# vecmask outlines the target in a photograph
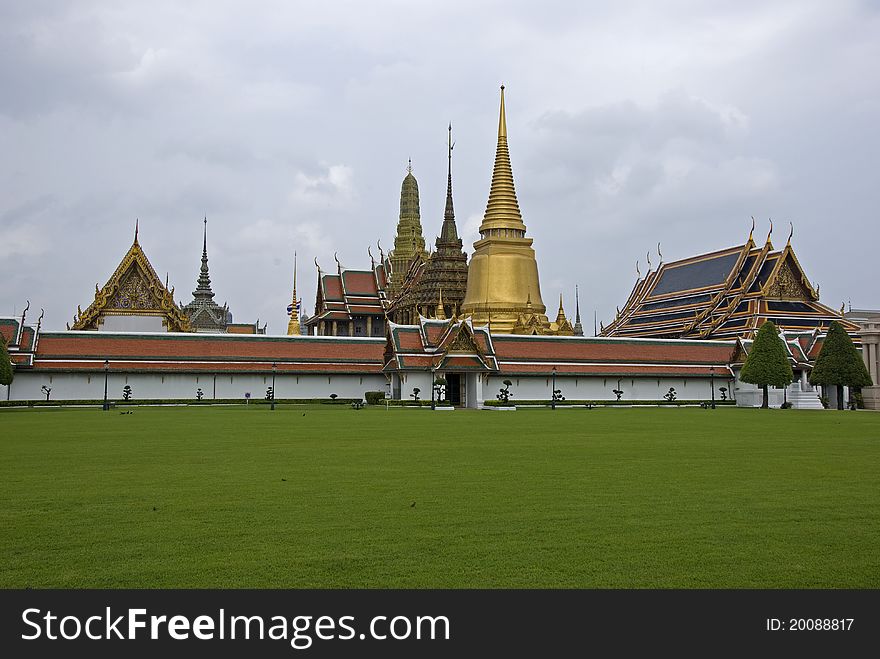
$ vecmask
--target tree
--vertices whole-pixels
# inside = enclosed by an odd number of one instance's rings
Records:
[[[133,392],[131,387],[129,386],[131,385],[126,385],[123,389],[123,399],[126,401],[130,401],[132,397]]]
[[[761,326],[756,335],[739,377],[742,381],[760,386],[762,390],[762,408],[769,408],[768,386],[781,387],[786,387],[792,382],[794,377],[789,358],[784,345],[773,322],[768,320]]]
[[[10,385],[13,380],[14,374],[10,358],[7,349],[6,343],[4,338],[0,335],[0,385]]]
[[[834,321],[830,326],[819,355],[809,377],[811,384],[818,385],[836,385],[838,409],[843,410],[843,386],[856,387],[871,386],[872,382],[870,376],[859,352],[854,345],[849,335],[838,322]]]

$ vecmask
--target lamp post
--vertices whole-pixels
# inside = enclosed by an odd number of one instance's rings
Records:
[[[552,376],[551,409],[555,411],[556,403],[556,380],[557,368],[554,366],[552,369]]]
[[[436,370],[433,366],[431,369],[431,409],[434,410],[436,409],[435,396]]]
[[[103,405],[102,407],[103,411],[109,411],[108,394],[108,382],[109,364],[109,360],[105,360],[103,367],[105,376]]]
[[[277,363],[273,361],[272,368],[272,385],[271,406],[271,410],[274,411],[275,409],[275,386],[277,367]]]
[[[715,370],[713,365],[710,369],[711,396],[711,409],[716,409],[715,400],[714,378]]]

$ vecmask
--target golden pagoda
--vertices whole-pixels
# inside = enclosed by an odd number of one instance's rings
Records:
[[[468,271],[467,291],[461,309],[462,315],[471,317],[475,325],[489,325],[492,333],[514,333],[516,326],[528,325],[530,333],[552,333],[541,296],[537,265],[531,238],[526,238],[526,227],[522,219],[516,196],[508,148],[503,84],[502,84],[497,149],[488,203],[480,229],[480,238],[475,244]]]

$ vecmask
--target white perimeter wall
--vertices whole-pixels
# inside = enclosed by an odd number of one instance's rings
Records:
[[[612,378],[556,376],[556,388],[561,390],[562,396],[570,400],[617,400],[613,390],[618,388],[624,392],[620,401],[633,400],[655,400],[662,401],[672,386],[675,390],[677,400],[710,400],[712,385],[710,378]],[[496,399],[505,379],[511,380],[511,403],[520,400],[550,400],[552,393],[552,378],[541,376],[518,377],[502,376],[492,376],[487,378],[483,388],[483,398],[488,401]],[[720,387],[731,388],[731,379],[716,377],[714,381],[716,402],[721,400]]]
[[[132,388],[132,400],[169,399],[196,399],[196,390],[201,387],[205,399],[242,398],[247,391],[253,399],[263,399],[272,382],[272,375],[201,375],[179,374],[164,375],[150,374],[124,374],[111,372],[108,377],[108,397],[112,400],[122,399],[122,391],[126,384]],[[300,375],[278,374],[275,379],[276,399],[295,398],[328,398],[332,392],[343,398],[363,398],[365,391],[387,391],[385,375]],[[44,385],[51,388],[51,400],[67,400],[104,399],[104,373],[88,374],[42,374],[18,371],[11,386],[10,400],[44,400],[46,396],[40,389]],[[8,397],[4,386],[1,391],[4,400]]]

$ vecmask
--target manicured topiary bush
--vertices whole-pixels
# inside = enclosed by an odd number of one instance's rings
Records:
[[[367,405],[380,405],[384,403],[385,397],[385,392],[381,391],[368,391],[364,394]]]
[[[775,325],[772,321],[767,321],[759,328],[740,374],[740,379],[745,382],[757,385],[762,388],[762,408],[769,408],[768,386],[787,387],[793,380],[793,373],[786,349]]]
[[[843,391],[843,386],[854,388],[873,385],[871,379],[863,360],[848,334],[839,323],[835,321],[830,326],[819,355],[809,378],[812,385],[837,386],[837,409],[844,410]]]

